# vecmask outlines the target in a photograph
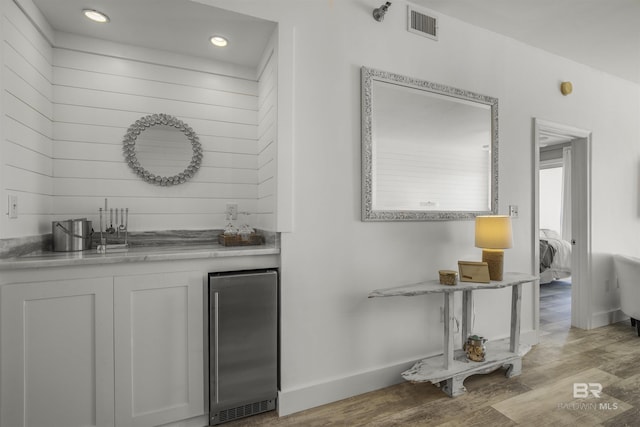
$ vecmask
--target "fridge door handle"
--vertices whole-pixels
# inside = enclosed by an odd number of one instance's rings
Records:
[[[219,293],[215,291],[214,296],[214,311],[215,315],[214,322],[214,367],[215,389],[215,399],[216,403],[219,403]]]

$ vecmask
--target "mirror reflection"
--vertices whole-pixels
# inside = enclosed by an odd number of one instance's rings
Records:
[[[497,209],[497,99],[432,83],[374,70],[362,68],[363,96],[363,220],[427,220],[470,219],[479,214],[495,213]]]
[[[177,175],[185,169],[185,165],[190,163],[192,155],[192,148],[189,139],[181,132],[176,128],[160,124],[147,129],[139,135],[136,141],[136,150],[138,161],[148,169],[154,171],[155,175],[168,176]]]

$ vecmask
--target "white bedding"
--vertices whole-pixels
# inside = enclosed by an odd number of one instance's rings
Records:
[[[562,239],[559,234],[555,231],[547,229],[540,229],[540,240],[545,240],[556,250],[550,267],[540,273],[540,284],[548,283],[554,280],[570,277],[571,275],[571,243]]]

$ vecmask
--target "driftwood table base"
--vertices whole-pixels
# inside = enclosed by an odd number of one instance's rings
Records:
[[[401,374],[405,380],[416,383],[425,382],[430,382],[442,388],[445,393],[451,397],[462,395],[466,390],[463,384],[464,380],[472,375],[489,373],[501,368],[508,368],[505,374],[508,378],[520,375],[522,367],[522,356],[530,350],[530,346],[521,345],[517,353],[509,352],[509,339],[488,342],[485,361],[481,362],[469,361],[462,350],[456,351],[451,368],[443,371],[443,355],[436,356],[419,361],[413,367]]]
[[[522,356],[529,351],[530,346],[520,345],[520,325],[522,284],[537,280],[536,276],[520,273],[505,273],[503,280],[486,283],[462,282],[454,286],[441,285],[437,280],[433,280],[399,287],[376,290],[370,293],[368,297],[415,296],[436,293],[444,293],[444,327],[443,354],[421,360],[401,375],[405,380],[413,382],[431,382],[442,387],[443,391],[452,397],[463,394],[466,390],[462,382],[471,375],[489,373],[503,367],[507,367],[507,378],[521,374]],[[484,362],[474,362],[467,359],[463,350],[454,351],[454,292],[462,292],[462,345],[466,341],[471,331],[472,305],[473,291],[504,288],[512,286],[510,338],[486,343],[486,356]]]

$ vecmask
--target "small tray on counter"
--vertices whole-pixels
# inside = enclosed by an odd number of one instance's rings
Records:
[[[246,237],[239,235],[230,235],[218,234],[218,244],[225,246],[245,246],[260,245],[264,244],[264,237],[260,234],[256,233],[252,233]]]

